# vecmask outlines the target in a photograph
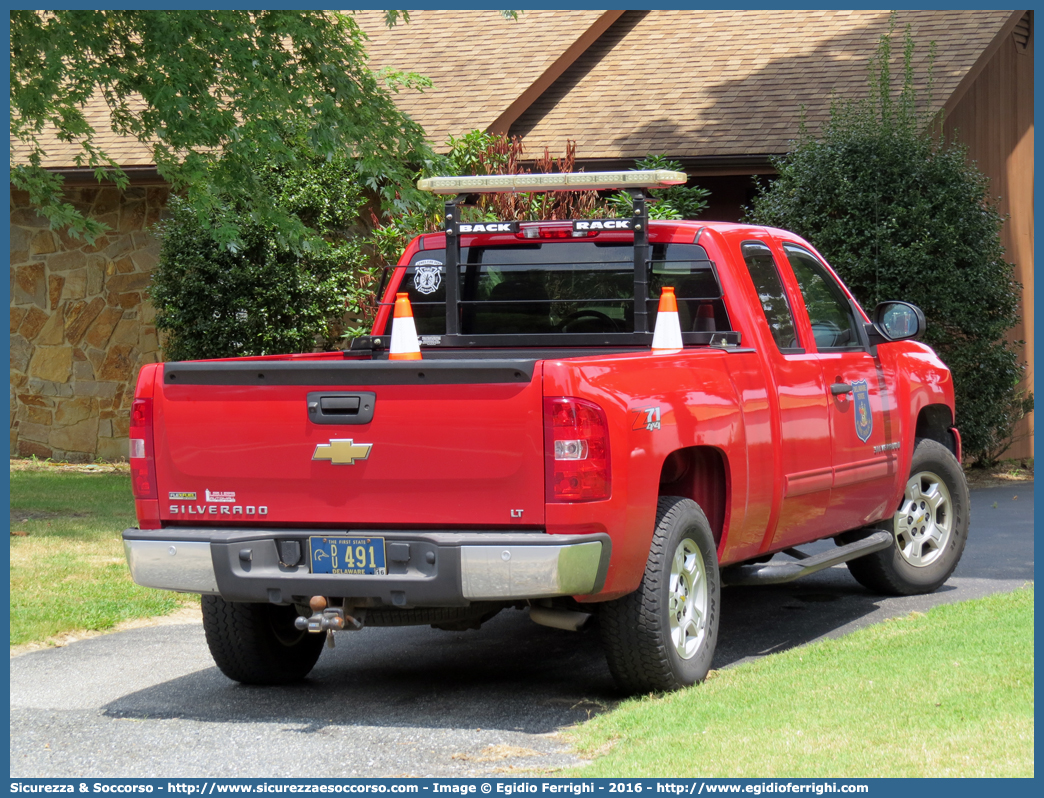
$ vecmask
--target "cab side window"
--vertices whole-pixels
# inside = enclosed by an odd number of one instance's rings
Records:
[[[804,248],[791,244],[784,244],[784,249],[802,293],[818,351],[836,351],[862,348],[862,343],[858,330],[856,312],[848,298],[835,279],[818,259]]]
[[[759,241],[746,241],[741,246],[742,256],[747,267],[764,312],[770,330],[778,349],[783,353],[799,353],[803,352],[797,339],[793,317],[779,273],[771,252],[767,245]]]

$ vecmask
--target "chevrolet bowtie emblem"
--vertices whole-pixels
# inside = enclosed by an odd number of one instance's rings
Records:
[[[368,458],[372,444],[355,443],[352,439],[331,439],[328,444],[318,444],[311,460],[327,460],[336,465],[353,465],[356,460],[364,460]]]

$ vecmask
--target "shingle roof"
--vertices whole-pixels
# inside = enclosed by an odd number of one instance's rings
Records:
[[[84,107],[84,114],[88,122],[96,131],[95,144],[110,155],[122,167],[153,166],[156,162],[151,148],[132,137],[120,136],[111,130],[109,109],[102,98],[98,95]],[[46,154],[41,164],[48,168],[76,168],[75,157],[82,152],[78,142],[63,142],[53,135],[45,135],[40,137]],[[29,148],[11,137],[11,156],[13,162],[25,161],[28,157]]]
[[[409,23],[388,28],[383,24],[384,12],[357,12],[354,17],[370,38],[367,47],[371,68],[393,67],[426,75],[435,85],[421,94],[404,90],[395,97],[399,107],[423,125],[430,140],[440,149],[448,137],[489,127],[517,97],[539,78],[603,13],[595,10],[564,11],[534,10],[520,14],[517,20],[506,20],[494,11],[411,11]]]
[[[577,141],[579,158],[632,158],[655,152],[686,157],[781,153],[795,134],[803,107],[812,132],[828,117],[832,97],[853,98],[866,94],[866,63],[889,24],[887,11],[627,11],[571,63],[573,53],[620,12],[580,11],[527,11],[516,21],[504,20],[493,11],[411,11],[409,24],[386,29],[382,12],[360,12],[355,16],[369,36],[368,52],[373,69],[388,66],[429,76],[436,86],[422,94],[403,90],[395,101],[425,128],[432,142],[441,149],[447,137],[500,122],[524,137],[528,152],[562,152],[567,138]],[[914,71],[923,85],[930,41],[937,42],[933,107],[941,107],[1012,16],[1012,11],[899,11],[892,56],[901,59],[901,33],[908,22],[917,43]],[[88,118],[98,131],[97,141],[123,166],[153,165],[151,149],[133,140],[116,136],[109,131],[107,110],[100,101],[87,107]],[[77,147],[51,139],[44,166],[71,168]],[[528,88],[550,84],[516,119],[508,109]]]
[[[553,84],[512,126],[511,133],[523,136],[529,152],[562,149],[567,139],[577,140],[579,158],[630,158],[658,152],[683,157],[781,153],[795,136],[803,107],[809,129],[814,132],[828,117],[832,98],[856,98],[866,95],[867,63],[889,23],[889,12],[871,11],[628,11]],[[893,81],[901,81],[902,36],[907,23],[917,44],[914,54],[915,79],[924,89],[930,42],[937,42],[932,107],[940,109],[1010,17],[1011,11],[900,11],[893,41]]]

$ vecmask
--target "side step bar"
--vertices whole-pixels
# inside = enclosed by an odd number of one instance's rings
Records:
[[[818,571],[889,547],[894,544],[894,536],[890,531],[880,530],[862,539],[814,556],[807,556],[797,561],[740,566],[722,571],[722,583],[726,586],[743,586],[776,584],[788,582]]]

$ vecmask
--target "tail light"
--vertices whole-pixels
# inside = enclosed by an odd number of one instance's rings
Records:
[[[571,397],[548,397],[544,399],[545,423],[546,501],[551,502],[583,502],[609,499],[611,492],[609,437],[605,412],[594,403]]]
[[[149,398],[138,398],[133,401],[131,410],[129,452],[132,488],[135,499],[158,500],[153,439],[153,400]]]

